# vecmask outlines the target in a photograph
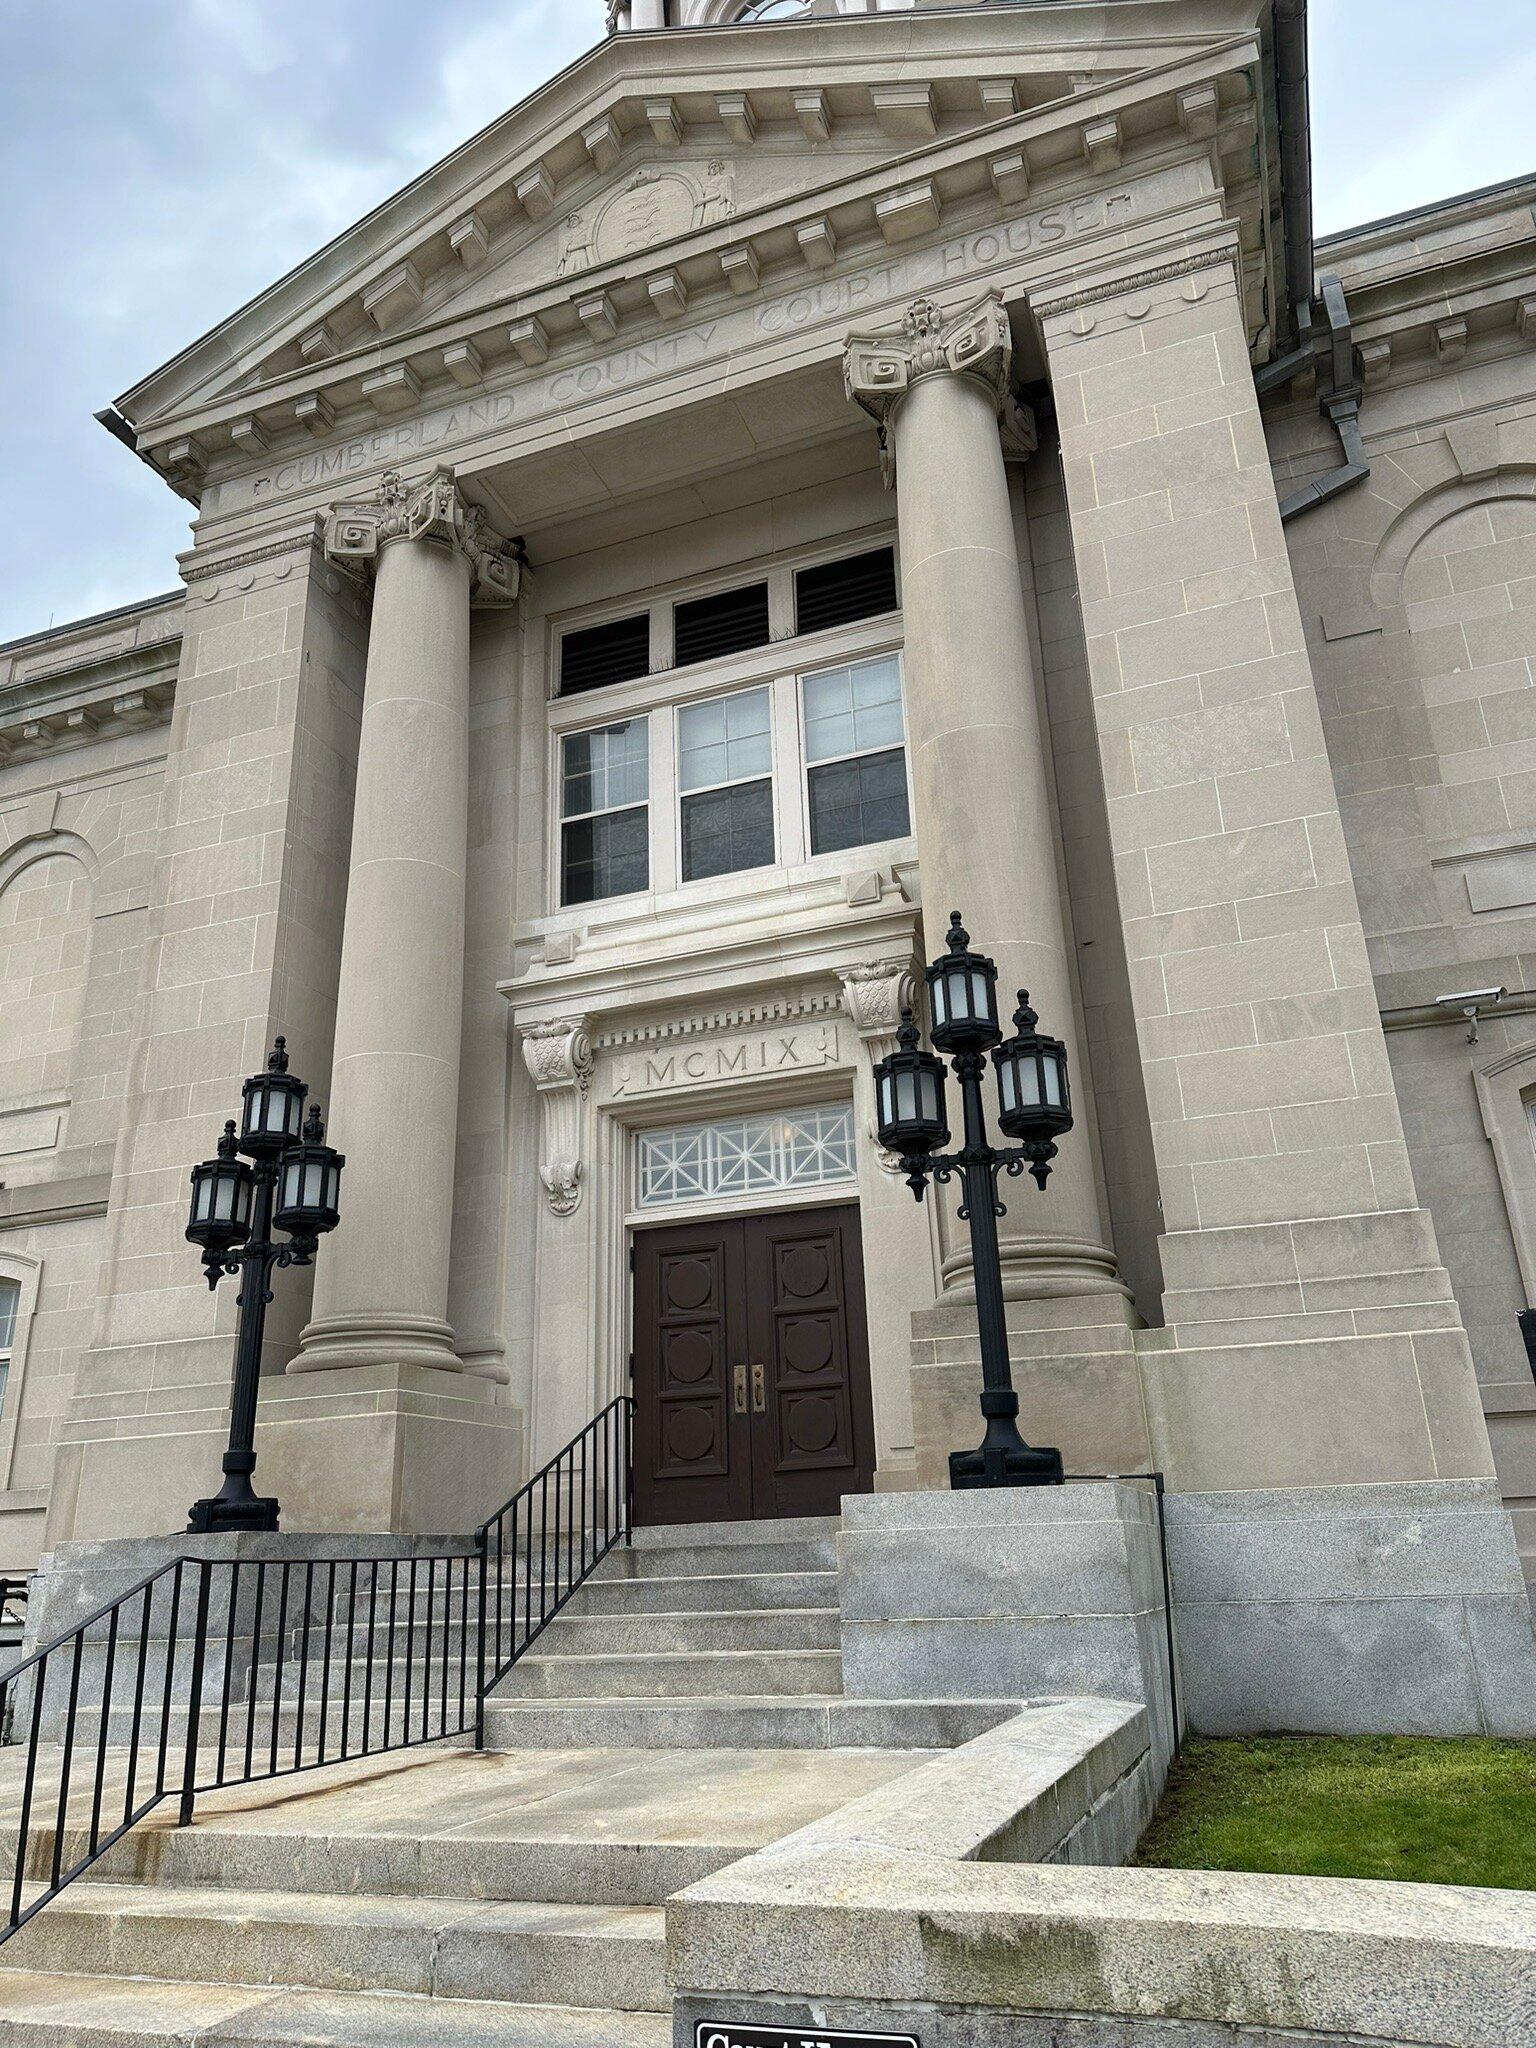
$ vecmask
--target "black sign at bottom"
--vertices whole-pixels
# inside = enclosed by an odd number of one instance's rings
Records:
[[[829,2032],[816,2029],[746,2026],[731,2023],[706,2021],[696,2024],[696,2048],[921,2048],[915,2036],[856,2032]]]

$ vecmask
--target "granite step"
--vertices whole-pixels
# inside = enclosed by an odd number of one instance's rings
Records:
[[[547,1657],[610,1654],[714,1653],[732,1651],[841,1650],[841,1615],[836,1605],[801,1608],[649,1612],[638,1615],[595,1614],[576,1610],[574,1604],[540,1637],[536,1654]]]
[[[599,1565],[594,1576],[606,1580],[709,1575],[738,1577],[769,1573],[837,1571],[837,1546],[834,1538],[826,1537],[771,1543],[696,1543],[672,1546],[653,1545],[614,1549]]]
[[[387,2048],[672,2048],[672,2022],[669,2014],[630,2014],[512,2004],[499,2001],[429,1999],[401,1994],[263,1990],[207,1984],[75,1975],[64,1976],[0,1969],[0,2034],[9,2048],[191,2048],[191,2044],[216,2041],[226,2048]]]
[[[320,1991],[409,1993],[431,1998],[658,2012],[666,2006],[664,1914],[660,1907],[491,1902],[429,1897],[410,1898],[222,1890],[81,1881],[70,1887],[6,1944],[0,1968],[259,1986],[283,1985]]]
[[[841,1651],[753,1650],[632,1654],[529,1654],[517,1663],[498,1689],[496,1699],[619,1699],[679,1701],[741,1695],[770,1697],[829,1696],[841,1693]]]
[[[742,1576],[716,1573],[657,1575],[635,1579],[596,1577],[577,1590],[565,1612],[571,1615],[633,1615],[817,1608],[836,1609],[840,1582],[835,1571],[774,1571]]]
[[[846,1699],[839,1696],[802,1697],[744,1696],[670,1700],[612,1699],[523,1700],[494,1697],[486,1707],[487,1746],[502,1751],[593,1748],[647,1750],[947,1749],[982,1735],[1019,1710],[1017,1701],[890,1702]]]
[[[928,1752],[693,1751],[546,1751],[483,1755],[445,1747],[340,1765],[331,1770],[231,1790],[199,1799],[194,1826],[180,1829],[168,1804],[112,1849],[92,1873],[92,1881],[255,1892],[398,1896],[578,1904],[659,1905],[675,1892],[921,1764]],[[82,1846],[89,1796],[77,1800],[66,1843],[70,1861]],[[51,1864],[52,1831],[35,1835],[30,1869],[35,1876]]]

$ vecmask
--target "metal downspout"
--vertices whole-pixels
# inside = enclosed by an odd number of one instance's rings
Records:
[[[1337,277],[1316,278],[1312,217],[1307,0],[1274,0],[1275,62],[1283,191],[1282,222],[1285,245],[1286,287],[1294,338],[1256,377],[1261,394],[1282,384],[1315,361],[1317,349],[1316,315],[1319,293],[1327,332],[1327,358],[1318,405],[1339,436],[1344,463],[1283,498],[1279,507],[1286,522],[1364,482],[1371,472],[1358,422],[1363,388],[1357,369],[1351,321],[1343,284]]]

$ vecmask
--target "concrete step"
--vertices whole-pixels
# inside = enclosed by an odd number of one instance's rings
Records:
[[[657,2012],[666,2007],[664,1913],[659,1907],[565,1905],[224,1890],[80,1882],[66,1890],[6,1945],[3,1966],[50,1974],[75,1971],[104,1976],[145,1976],[171,1981],[303,1987],[319,1991],[387,1991],[435,1998]]]
[[[628,1615],[817,1608],[837,1608],[839,1585],[836,1571],[771,1571],[752,1575],[704,1574],[657,1575],[639,1578],[594,1578],[578,1589],[564,1613],[571,1615],[623,1614]]]
[[[477,2000],[428,1999],[384,1993],[289,1992],[88,1976],[55,1976],[0,1968],[0,2034],[9,2048],[191,2048],[192,2043],[261,2044],[261,2048],[672,2048],[670,2015],[585,2011]]]
[[[841,1693],[841,1651],[735,1650],[705,1653],[528,1655],[518,1662],[500,1686],[495,1698],[679,1700],[744,1695],[775,1697],[829,1696]]]
[[[982,1735],[1019,1710],[1014,1701],[906,1702],[854,1701],[832,1696],[797,1698],[736,1696],[674,1700],[571,1699],[552,1701],[495,1698],[486,1707],[487,1746],[502,1751],[561,1749],[783,1750],[788,1749],[947,1749]]]

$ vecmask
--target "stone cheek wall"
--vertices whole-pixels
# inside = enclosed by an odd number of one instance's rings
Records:
[[[1536,1391],[1515,1317],[1536,1295],[1536,1148],[1530,1143],[1529,1106],[1536,1079],[1536,573],[1536,327],[1512,324],[1468,345],[1412,354],[1399,343],[1372,342],[1368,279],[1356,297],[1347,252],[1334,251],[1350,285],[1369,376],[1361,417],[1372,473],[1365,484],[1291,522],[1287,532],[1334,780],[1418,1196],[1429,1209],[1474,1354],[1494,1455],[1529,1577],[1536,1580]],[[1273,417],[1269,434],[1282,494],[1337,462],[1337,449],[1308,403]],[[1507,989],[1477,1016],[1475,1042],[1453,993]]]
[[[1132,1850],[1152,1757],[1144,1711],[1097,1698],[1045,1704],[679,1895],[667,1905],[669,1975],[675,1987],[675,2048],[754,2024],[812,2033],[852,2028],[915,2037],[923,2048],[1293,2048],[1323,2042],[1356,2048],[1525,2048],[1536,2033],[1536,1895],[1442,1887],[1111,1868]]]

